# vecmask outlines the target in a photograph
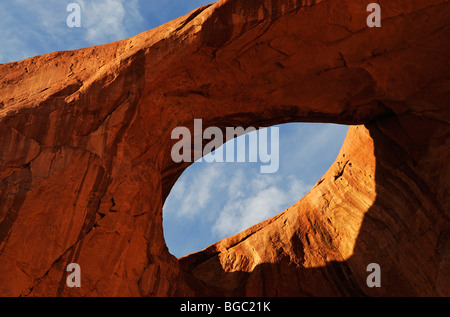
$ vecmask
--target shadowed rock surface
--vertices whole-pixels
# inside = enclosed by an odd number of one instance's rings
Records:
[[[450,159],[449,1],[378,1],[382,9],[382,28],[367,28],[367,1],[226,0],[204,7],[160,27],[119,42],[67,52],[58,52],[0,65],[0,296],[429,296],[450,296],[450,224],[449,219]],[[336,161],[308,195],[282,213],[235,236],[222,240],[200,252],[177,259],[169,253],[165,244],[162,225],[162,203],[187,165],[171,161],[171,131],[178,126],[193,127],[194,118],[203,118],[203,126],[267,126],[290,122],[327,122],[353,125]],[[74,261],[82,268],[82,288],[66,287],[66,266]],[[367,288],[367,265],[374,262],[381,265],[382,288]]]

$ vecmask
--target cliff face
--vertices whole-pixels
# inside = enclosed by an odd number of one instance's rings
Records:
[[[271,1],[227,0],[203,7],[186,16],[132,38],[110,44],[68,52],[58,52],[0,66],[0,296],[188,296],[223,295],[274,296],[371,295],[375,296],[450,295],[450,227],[449,112],[450,64],[448,60],[450,8],[448,1],[378,1],[382,9],[382,28],[367,28],[366,1]],[[173,163],[169,152],[174,143],[169,134],[177,126],[193,127],[193,118],[202,118],[205,126],[267,126],[289,122],[329,122],[353,125],[336,162],[306,197],[277,216],[180,260],[170,255],[164,241],[162,225],[162,204],[176,180],[188,165]],[[75,262],[82,267],[82,288],[66,287],[66,265]],[[382,288],[369,288],[366,284],[368,263],[378,263],[381,268]]]

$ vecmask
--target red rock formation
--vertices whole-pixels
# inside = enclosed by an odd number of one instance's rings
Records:
[[[67,52],[58,52],[0,66],[0,296],[183,296],[187,295],[356,296],[450,295],[449,168],[449,38],[450,5],[447,0],[378,1],[382,9],[382,28],[367,28],[366,1],[227,0],[203,7],[186,16],[132,38],[110,44]],[[177,126],[192,126],[193,118],[203,118],[205,126],[265,126],[294,121],[354,124],[335,163],[307,196],[277,216],[180,260],[170,255],[164,241],[162,225],[162,203],[186,165],[172,162],[170,132]],[[66,287],[66,265],[75,261],[82,267],[82,288]],[[382,288],[366,287],[367,264],[379,263],[382,271]]]

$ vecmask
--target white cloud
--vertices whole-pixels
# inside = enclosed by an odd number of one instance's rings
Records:
[[[185,177],[177,181],[170,194],[171,198],[164,207],[164,210],[171,210],[177,217],[192,218],[200,212],[207,206],[213,196],[218,194],[221,188],[220,182],[224,179],[223,171],[217,164],[208,164],[208,166],[199,169],[199,173],[195,173],[195,179],[191,180],[188,185]]]
[[[243,187],[245,183],[246,178],[245,180],[244,172],[242,169],[238,169],[234,174],[228,187],[228,197],[232,197],[236,199],[239,198],[244,197],[245,195]]]
[[[313,186],[314,185],[309,185],[305,184],[302,180],[298,179],[291,175],[287,178],[290,182],[289,195],[291,197],[298,198],[297,200],[304,196],[310,191]]]
[[[47,53],[59,50],[69,50],[94,45],[102,44],[134,36],[137,29],[141,29],[144,19],[140,14],[139,5],[139,0],[80,0],[66,1],[56,0],[38,1],[16,0],[0,4],[0,41],[3,45],[0,45],[1,62],[17,61],[35,55]],[[66,22],[70,12],[67,12],[67,5],[73,2],[81,5],[81,28],[69,28]]]
[[[87,29],[86,40],[92,43],[106,42],[125,38],[129,36],[126,25],[125,20],[127,14],[130,15],[131,20],[138,21],[142,21],[143,19],[138,10],[138,0],[129,1],[119,0],[100,0],[96,1],[78,0],[78,2],[81,6],[82,10],[82,26]]]
[[[212,234],[220,238],[226,237],[240,232],[251,226],[267,219],[279,213],[294,203],[308,192],[311,186],[307,186],[300,180],[292,176],[285,179],[279,176],[269,175],[258,175],[253,179],[241,177],[243,171],[238,171],[230,184],[228,192],[228,201],[220,212],[218,217],[211,230]],[[233,189],[244,187],[247,189],[244,195],[240,190]],[[236,184],[235,180],[239,180],[240,184]]]

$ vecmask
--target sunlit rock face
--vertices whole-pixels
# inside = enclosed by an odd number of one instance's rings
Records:
[[[448,50],[450,6],[447,1],[378,1],[382,9],[382,27],[368,28],[365,1],[267,1],[229,0],[202,7],[188,15],[129,39],[96,47],[37,56],[17,63],[0,64],[0,296],[204,296],[208,295],[289,296],[363,296],[450,295],[448,286],[450,278],[449,172],[449,75]],[[202,118],[205,125],[223,128],[230,126],[268,126],[289,122],[328,122],[352,125],[339,157],[308,195],[286,211],[237,235],[221,241],[197,253],[177,259],[168,252],[162,230],[162,205],[175,181],[188,165],[171,160],[171,131],[178,126],[192,127],[194,118]],[[66,266],[72,262],[81,265],[82,287],[68,288]],[[367,265],[377,262],[381,269],[381,288],[367,286]]]

